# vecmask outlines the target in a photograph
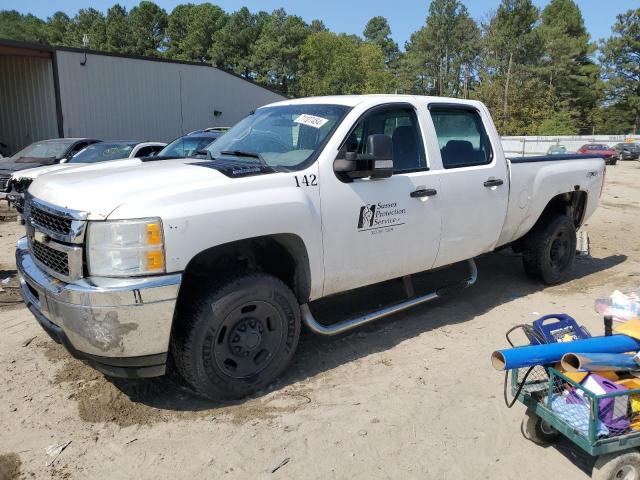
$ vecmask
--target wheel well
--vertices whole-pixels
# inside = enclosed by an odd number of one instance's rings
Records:
[[[192,258],[185,269],[178,299],[179,305],[183,298],[190,297],[192,292],[197,292],[239,272],[262,272],[270,274],[278,278],[291,288],[300,303],[307,303],[310,293],[310,273],[308,257],[305,245],[301,238],[292,234],[279,234],[242,240],[213,247],[199,253]]]
[[[536,225],[542,222],[546,222],[550,217],[558,215],[566,215],[572,218],[576,229],[582,225],[586,209],[587,201],[587,192],[580,190],[578,185],[575,191],[559,194],[552,198],[546,206],[539,218]]]
[[[525,235],[509,245],[517,252],[522,251],[524,241],[539,227],[548,223],[551,218],[558,215],[566,215],[573,219],[576,230],[581,226],[584,219],[587,204],[588,196],[586,191],[579,190],[579,186],[576,186],[575,190],[571,192],[567,192],[557,195],[550,200],[534,225]]]

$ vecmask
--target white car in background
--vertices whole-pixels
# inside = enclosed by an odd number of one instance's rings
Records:
[[[17,209],[21,211],[24,194],[34,179],[44,174],[77,168],[85,168],[90,164],[155,156],[165,147],[166,143],[158,142],[112,141],[91,144],[80,151],[72,157],[59,163],[27,169],[15,172],[10,179],[10,187],[7,197],[15,204]]]

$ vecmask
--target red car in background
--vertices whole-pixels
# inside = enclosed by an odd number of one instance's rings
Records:
[[[592,143],[583,145],[576,153],[581,154],[596,154],[600,156],[605,160],[605,164],[610,165],[615,165],[617,162],[617,158],[618,154],[615,149],[605,144],[600,144]]]

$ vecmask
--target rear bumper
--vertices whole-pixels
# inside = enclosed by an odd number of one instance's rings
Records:
[[[175,303],[181,279],[180,274],[144,278],[126,279],[86,278],[75,283],[65,283],[47,274],[36,265],[28,251],[26,239],[22,238],[17,244],[16,261],[21,280],[21,293],[26,305],[42,327],[54,340],[63,345],[75,357],[85,361],[107,375],[130,378],[159,376],[165,373],[168,348]]]

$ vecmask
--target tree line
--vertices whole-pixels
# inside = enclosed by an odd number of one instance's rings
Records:
[[[209,63],[293,96],[370,93],[402,93],[479,99],[487,104],[502,135],[536,134],[547,135],[638,132],[640,120],[640,8],[619,14],[610,37],[597,44],[588,35],[579,6],[572,0],[552,0],[541,10],[529,0],[503,0],[484,22],[475,22],[461,0],[431,0],[425,22],[400,51],[385,17],[372,17],[361,36],[330,32],[320,19],[307,23],[299,16],[287,14],[283,9],[253,13],[246,7],[230,14],[210,3],[178,5],[169,13],[151,1],[143,0],[129,11],[117,3],[104,13],[93,8],[81,9],[72,17],[60,11],[45,20],[15,11],[0,11],[0,38],[82,48],[83,34],[89,35],[89,49]]]

